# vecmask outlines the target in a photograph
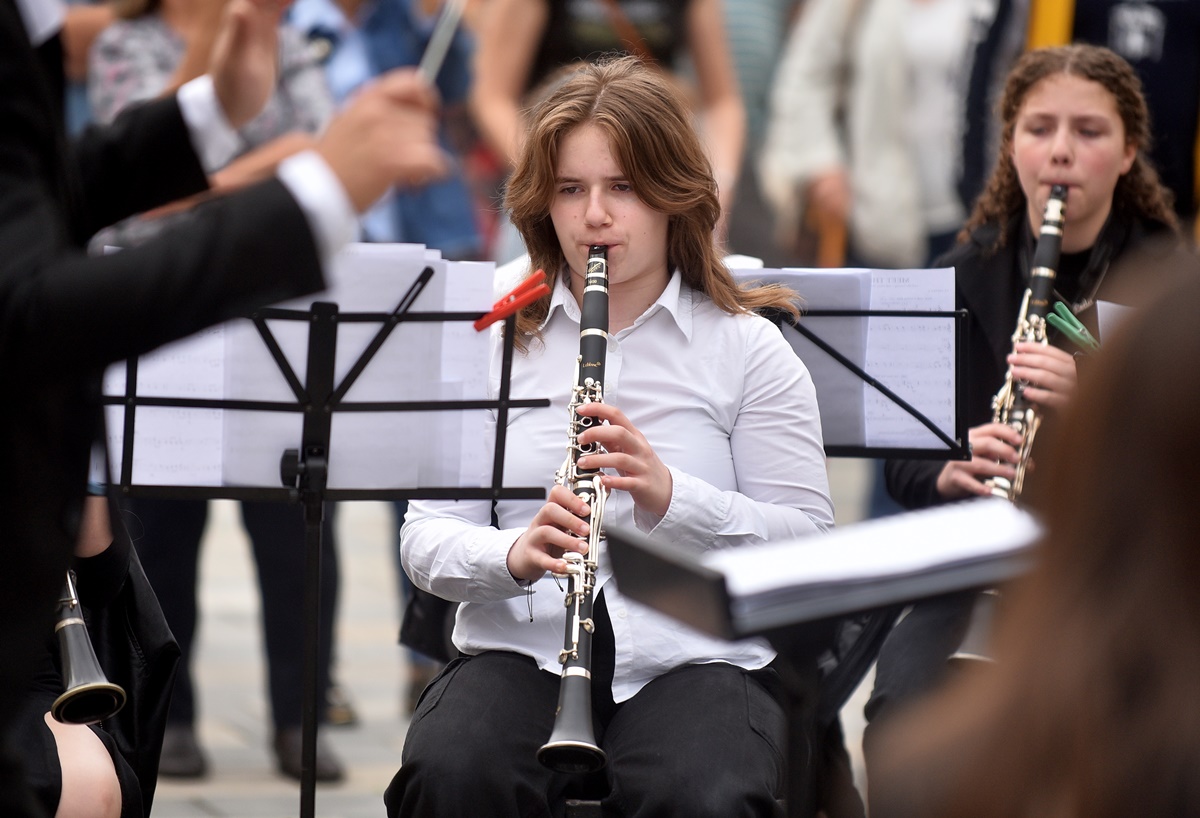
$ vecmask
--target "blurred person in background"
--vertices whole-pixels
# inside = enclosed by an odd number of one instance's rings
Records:
[[[970,4],[965,0],[807,0],[790,34],[776,77],[759,169],[761,186],[775,209],[780,232],[796,231],[806,210],[817,210],[848,226],[847,264],[888,268],[921,267],[950,247],[966,215],[956,196],[954,156],[959,131],[958,80],[966,49]]]
[[[678,71],[682,58],[688,57],[696,82],[688,91],[715,170],[723,216],[717,228],[719,242],[725,243],[725,221],[735,195],[745,142],[745,113],[730,52],[721,0],[487,0],[482,10],[470,108],[480,133],[509,171],[519,158],[525,127],[521,114],[535,91],[562,67],[608,54],[631,54],[660,67],[683,85],[689,84]],[[504,264],[526,251],[511,225],[502,225],[493,254],[496,261]]]
[[[66,128],[68,135],[77,135],[92,119],[87,96],[87,74],[90,49],[95,39],[115,18],[113,4],[105,0],[71,0],[68,4],[63,33],[63,48],[67,81],[65,102],[66,110]]]
[[[737,184],[728,216],[728,252],[762,259],[766,267],[783,267],[795,263],[795,259],[779,244],[770,205],[764,197],[756,170],[756,165],[764,143],[772,84],[792,22],[804,4],[804,0],[724,0],[726,28],[740,92],[746,112],[746,140]]]
[[[773,208],[780,244],[796,246],[796,237],[817,224],[817,231],[845,237],[843,257],[798,259],[791,263],[900,269],[926,266],[952,246],[966,213],[957,196],[955,155],[959,137],[961,86],[959,79],[966,51],[971,4],[968,0],[807,0],[793,28],[774,84],[766,139],[759,163],[760,183]],[[874,462],[867,515],[876,518],[902,510],[884,489],[881,461]]]

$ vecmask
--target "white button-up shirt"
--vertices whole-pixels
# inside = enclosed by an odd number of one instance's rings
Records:
[[[649,441],[673,475],[673,497],[662,519],[638,512],[627,492],[613,491],[606,506],[604,523],[634,524],[654,537],[701,552],[826,531],[834,524],[818,408],[811,377],[775,325],[756,315],[729,315],[684,284],[676,273],[660,297],[635,323],[608,339],[603,400],[620,408]],[[564,593],[549,574],[532,585],[531,599],[506,569],[507,553],[544,501],[500,501],[496,506],[499,528],[490,525],[491,501],[412,501],[402,532],[403,562],[414,583],[443,598],[461,602],[452,639],[467,655],[495,649],[528,654],[544,669],[557,674],[565,624]],[[533,340],[527,354],[514,356],[511,386],[512,398],[550,398],[549,408],[510,410],[503,481],[507,487],[550,486],[566,454],[569,395],[579,348],[580,309],[560,276],[544,327],[544,344]],[[730,642],[714,639],[620,595],[601,544],[597,577],[612,620],[616,650],[613,691],[615,701],[625,701],[655,677],[683,664],[724,661],[749,669],[764,668],[775,655],[763,640]],[[498,393],[502,341],[498,330],[493,336],[491,394]],[[481,443],[479,461],[489,464],[481,483],[488,484],[495,426]]]

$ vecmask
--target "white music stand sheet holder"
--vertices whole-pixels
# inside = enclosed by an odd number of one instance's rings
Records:
[[[913,407],[950,438],[956,437],[955,289],[953,268],[890,270],[847,268],[733,269],[738,280],[783,283],[798,292],[804,312],[799,322]],[[784,326],[784,335],[808,368],[816,388],[826,446],[884,449],[946,450],[946,444],[908,412],[791,327]],[[875,315],[870,313],[915,312],[915,316]],[[857,314],[831,316],[812,313],[837,311]]]
[[[167,406],[137,406],[131,483],[164,486],[280,486],[279,454],[298,445],[302,435],[303,413]],[[447,411],[335,412],[332,419],[333,454],[329,466],[329,488],[373,489],[426,486],[481,486],[488,477],[481,463],[492,456],[480,449],[487,410]],[[435,273],[410,308],[410,312],[486,312],[492,308],[493,262],[448,262],[421,244],[361,244],[345,247],[329,270],[327,291],[274,306],[305,311],[315,302],[335,302],[340,313],[391,313],[427,266]],[[474,331],[470,321],[400,321],[345,396],[348,402],[430,401],[487,399],[490,333]],[[293,402],[297,399],[252,321],[238,319],[209,329],[138,359],[136,396],[218,400]],[[335,373],[339,383],[379,330],[382,322],[339,322]],[[267,319],[267,324],[301,384],[305,379],[308,326],[304,321]],[[105,407],[113,474],[121,474],[125,406]],[[105,396],[125,395],[126,365],[118,363],[105,374]]]

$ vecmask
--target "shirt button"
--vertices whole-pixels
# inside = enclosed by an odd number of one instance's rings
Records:
[[[625,619],[627,618],[627,614],[626,610],[622,609],[620,610],[619,610],[617,614],[619,619]]]

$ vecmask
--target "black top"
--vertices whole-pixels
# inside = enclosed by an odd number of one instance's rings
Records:
[[[535,89],[558,68],[580,61],[591,61],[608,53],[629,54],[637,53],[634,48],[622,40],[606,0],[546,0],[549,7],[549,16],[526,87],[527,92]],[[671,68],[685,44],[685,17],[689,0],[615,0],[624,16],[640,35],[644,48],[665,68]]]

